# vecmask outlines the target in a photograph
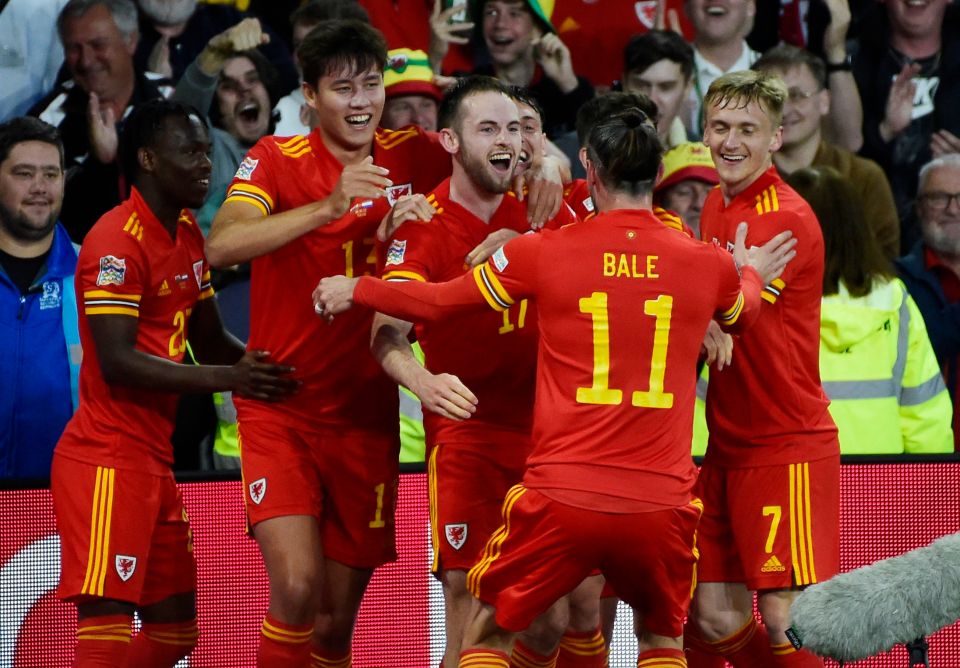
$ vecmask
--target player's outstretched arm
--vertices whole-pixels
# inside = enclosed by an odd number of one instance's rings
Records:
[[[205,252],[211,266],[224,267],[246,262],[275,250],[311,231],[339,219],[347,213],[354,199],[373,200],[383,196],[392,183],[387,177],[388,170],[373,164],[372,157],[368,156],[361,163],[346,166],[331,194],[322,200],[280,213],[265,215],[256,205],[242,201],[226,201],[217,212],[205,244]]]
[[[488,303],[478,287],[474,271],[444,283],[425,283],[417,281],[386,281],[368,276],[357,278],[337,276],[323,278],[313,292],[314,307],[317,314],[328,319],[351,308],[355,303],[370,307],[377,311],[411,322],[432,321],[459,311],[476,309]]]
[[[509,228],[501,228],[501,229],[491,233],[465,257],[465,263],[471,268],[475,267],[484,262],[506,243],[513,238],[519,236],[519,233]]]
[[[209,393],[231,389],[239,394],[265,400],[279,400],[297,390],[298,382],[287,377],[294,369],[290,367],[265,363],[268,353],[261,351],[246,353],[235,365],[199,366],[183,364],[145,353],[135,348],[139,321],[134,316],[112,315],[89,315],[89,323],[103,378],[110,385],[138,387],[171,392]],[[171,339],[171,347],[180,343]]]
[[[189,320],[190,343],[194,358],[199,364],[234,364],[244,355],[245,349],[244,344],[226,330],[223,324],[216,299],[208,298],[200,301],[195,305]]]
[[[453,420],[468,419],[476,411],[477,397],[455,376],[447,373],[435,374],[424,368],[413,354],[408,337],[412,327],[411,323],[378,312],[374,318],[372,328],[371,351],[390,378],[409,389],[418,397],[424,409]]]

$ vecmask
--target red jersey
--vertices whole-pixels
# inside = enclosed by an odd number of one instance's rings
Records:
[[[478,397],[477,412],[468,420],[456,422],[427,411],[423,416],[429,442],[484,442],[489,428],[508,428],[529,432],[532,421],[537,342],[537,322],[536,307],[524,299],[502,313],[470,312],[416,325],[417,338],[424,352],[427,368],[433,373],[449,373],[457,376]],[[397,231],[387,252],[383,279],[388,280],[412,280],[442,282],[456,278],[469,271],[464,258],[491,233],[504,228],[523,233],[529,230],[525,202],[519,202],[513,193],[507,193],[488,224],[450,198],[450,183],[447,179],[427,199],[438,211],[429,223],[405,223]],[[572,211],[565,205],[546,227],[554,229],[577,221]]]
[[[373,147],[374,164],[387,168],[394,185],[388,189],[388,197],[356,204],[346,215],[252,261],[250,296],[250,332],[248,348],[269,350],[273,361],[295,367],[294,377],[304,382],[296,395],[276,404],[235,398],[241,419],[260,416],[272,420],[278,411],[292,417],[327,426],[361,425],[388,432],[397,430],[397,386],[383,372],[369,350],[369,335],[373,312],[361,310],[344,314],[329,325],[313,312],[311,292],[323,276],[345,274],[352,277],[377,273],[376,228],[397,196],[428,191],[450,173],[450,159],[434,135],[413,127],[399,131],[377,130]],[[228,190],[226,201],[240,201],[255,205],[266,215],[285,211],[327,198],[335,186],[344,167],[326,148],[317,129],[308,136],[262,138],[247,154]]]
[[[763,290],[764,305],[756,324],[736,340],[732,364],[720,373],[711,374],[706,409],[710,437],[706,460],[724,467],[741,467],[793,463],[801,459],[808,461],[839,454],[836,428],[828,411],[828,401],[822,390],[819,372],[820,311],[824,265],[824,247],[820,225],[808,204],[782,180],[773,166],[725,206],[720,188],[710,191],[700,216],[703,239],[732,250],[737,225],[742,221],[749,223],[747,246],[761,245],[782,231],[790,229],[797,241],[796,256],[787,266],[782,275]]]
[[[155,217],[135,187],[129,199],[102,216],[86,236],[79,256],[75,279],[79,312],[79,331],[85,359],[80,372],[80,405],[57,445],[57,454],[87,463],[154,474],[167,473],[173,462],[171,438],[179,395],[175,393],[107,384],[101,373],[98,356],[89,325],[89,316],[122,315],[138,318],[136,350],[178,363],[183,359],[188,336],[187,324],[196,302],[213,296],[208,265],[203,254],[204,239],[191,213],[185,209],[181,212],[175,239]]]
[[[599,214],[589,223],[514,239],[470,274],[447,284],[391,283],[362,279],[355,290],[354,300],[411,320],[434,318],[448,309],[484,302],[500,312],[527,298],[536,300],[539,309],[540,339],[532,451],[523,484],[561,502],[608,512],[636,512],[687,504],[696,472],[689,454],[692,430],[697,358],[709,320],[715,317],[728,327],[739,327],[759,310],[759,277],[751,268],[743,271],[753,290],[741,293],[739,275],[731,258],[718,248],[675,234],[648,211],[621,210]]]
[[[573,210],[581,221],[586,221],[596,215],[595,207],[585,179],[576,179],[565,185],[563,192],[563,199]]]
[[[587,78],[594,86],[609,86],[623,75],[623,56],[626,45],[633,35],[645,33],[654,27],[656,7],[660,0],[620,0],[616,2],[596,0],[556,0],[551,19],[559,37],[570,50],[574,69],[578,74]],[[683,12],[683,0],[665,0],[666,8],[678,11],[685,37],[688,41],[692,39],[692,30]]]
[[[581,221],[586,221],[596,215],[595,208],[585,179],[576,179],[565,186],[563,193],[564,200],[573,210]],[[654,206],[653,213],[663,224],[684,234],[690,238],[694,238],[694,234],[691,228],[685,224],[676,213],[658,206]]]

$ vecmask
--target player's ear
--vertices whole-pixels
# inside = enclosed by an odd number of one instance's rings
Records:
[[[452,155],[456,154],[459,150],[460,141],[458,136],[452,128],[447,127],[440,129],[439,133],[441,146],[449,153]]]
[[[588,159],[587,154],[587,150],[585,147],[581,147],[578,153],[578,157],[581,164],[585,170],[587,169]]]
[[[770,148],[770,152],[771,154],[777,151],[781,148],[782,144],[783,133],[783,129],[782,125],[778,126],[772,138]]]
[[[311,107],[315,107],[316,93],[316,89],[312,85],[305,81],[301,82],[301,89],[305,100]]]
[[[155,157],[153,152],[147,147],[140,147],[137,151],[137,161],[141,171],[148,172],[152,172],[155,164]]]

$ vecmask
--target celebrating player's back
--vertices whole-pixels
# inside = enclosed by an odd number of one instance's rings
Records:
[[[371,279],[324,279],[314,294],[319,309],[332,317],[355,301],[412,320],[437,318],[448,311],[484,303],[500,311],[527,297],[537,301],[540,315],[540,346],[534,426],[534,447],[523,482],[509,492],[503,506],[504,525],[489,541],[482,560],[470,571],[468,582],[474,594],[486,604],[474,619],[464,644],[476,647],[461,654],[461,666],[507,666],[511,636],[598,567],[622,598],[641,613],[648,633],[639,639],[644,666],[676,665],[683,656],[679,642],[690,593],[695,561],[694,534],[700,510],[691,493],[695,472],[689,457],[696,361],[707,324],[713,316],[730,329],[745,325],[758,313],[762,279],[752,268],[744,268],[744,290],[735,264],[721,250],[695,242],[665,227],[650,212],[652,186],[659,166],[660,148],[654,125],[638,110],[629,110],[599,124],[592,130],[588,147],[588,183],[600,213],[589,223],[514,239],[470,275],[445,284],[387,283]],[[791,255],[785,234],[753,256],[766,278],[777,275]],[[745,229],[739,233],[738,258],[746,262]]]

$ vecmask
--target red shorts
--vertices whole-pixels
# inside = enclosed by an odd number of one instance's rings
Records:
[[[454,569],[467,570],[476,563],[484,546],[491,535],[501,524],[501,506],[508,490],[521,481],[530,447],[528,434],[510,434],[502,436],[495,446],[480,444],[442,443],[432,448],[428,464],[431,534],[434,556],[432,570],[435,574]]]
[[[496,622],[503,628],[515,632],[523,631],[534,619],[598,568],[621,598],[643,616],[646,629],[656,634],[672,637],[680,636],[692,594],[696,569],[695,536],[701,506],[696,499],[686,506],[653,512],[622,514],[604,513],[571,506],[554,501],[536,491],[517,485],[509,491],[503,505],[503,525],[493,535],[484,550],[482,559],[468,573],[467,587],[478,599],[496,608]]]
[[[378,432],[329,428],[307,428],[257,420],[245,420],[238,423],[246,511],[251,525],[276,517],[299,515],[314,516],[317,520],[325,556],[354,568],[373,568],[397,558],[394,543],[396,502],[399,471],[399,433],[388,435]]]
[[[839,501],[840,465],[838,456],[809,462],[748,468],[727,469],[705,465],[700,470],[696,492],[705,505],[698,535],[700,556],[699,579],[704,582],[741,582],[755,590],[788,588],[821,582],[835,575],[839,568]]]
[[[144,606],[159,602],[174,595],[195,591],[197,578],[191,533],[182,498],[171,473],[161,476],[83,463],[55,454],[51,474],[51,488],[61,546],[61,572],[59,594],[62,599],[78,602],[95,598],[114,599]]]

